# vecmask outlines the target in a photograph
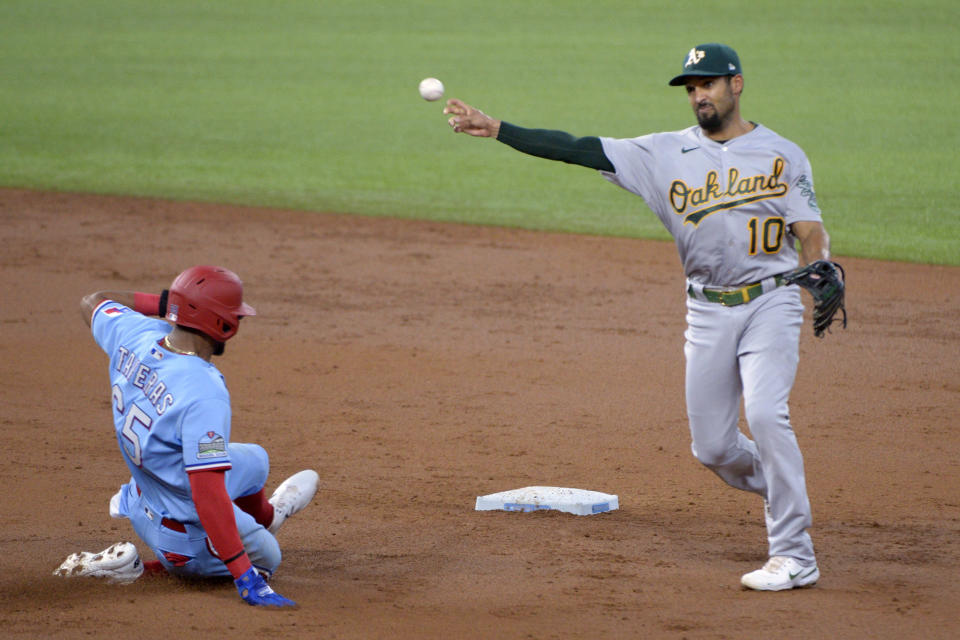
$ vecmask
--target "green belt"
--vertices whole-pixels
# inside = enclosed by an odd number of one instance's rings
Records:
[[[755,282],[734,290],[709,289],[705,287],[702,291],[704,296],[708,301],[721,304],[725,306],[735,306],[746,303],[758,297],[763,294],[762,282]],[[776,287],[781,286],[784,282],[782,275],[775,275],[774,279]],[[688,289],[688,296],[695,297],[694,289],[692,285]]]

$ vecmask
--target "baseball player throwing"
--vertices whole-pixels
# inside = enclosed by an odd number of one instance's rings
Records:
[[[197,266],[182,272],[162,295],[104,290],[83,297],[80,308],[97,344],[108,354],[112,409],[118,445],[132,477],[110,501],[110,514],[118,518],[129,518],[137,535],[154,553],[158,560],[142,563],[133,543],[120,542],[97,554],[82,552],[73,554],[55,571],[55,575],[103,577],[115,582],[132,582],[147,570],[182,576],[232,576],[241,596],[249,605],[290,606],[296,603],[274,592],[265,582],[281,563],[281,551],[274,535],[286,519],[308,505],[317,490],[318,473],[304,470],[286,479],[268,499],[263,493],[269,469],[268,453],[258,444],[230,443],[231,401],[223,377],[211,361],[211,356],[223,354],[225,342],[236,334],[241,319],[256,313],[242,298],[242,283],[234,273],[221,267]]]
[[[829,261],[829,242],[816,201],[809,162],[800,147],[763,126],[740,117],[740,99],[745,84],[740,61],[733,48],[712,42],[694,47],[684,58],[681,72],[668,83],[684,87],[698,124],[680,131],[652,134],[634,138],[576,137],[561,131],[526,129],[488,116],[458,99],[449,100],[444,111],[454,131],[496,139],[526,154],[594,168],[609,181],[643,198],[674,237],[687,279],[686,400],[694,456],[734,488],[754,492],[764,499],[770,558],[762,568],[742,576],[742,586],[758,590],[780,590],[813,585],[820,577],[808,528],[812,523],[801,453],[789,420],[788,399],[796,372],[803,310],[799,287],[790,285],[787,276],[798,264],[797,239],[803,263],[826,264],[830,292],[843,291],[839,273]],[[753,441],[737,428],[741,394]],[[826,327],[814,324],[818,334]]]

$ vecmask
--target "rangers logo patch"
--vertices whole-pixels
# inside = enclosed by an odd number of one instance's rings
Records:
[[[227,456],[225,439],[219,434],[213,431],[208,431],[198,442],[198,450],[197,457],[203,459],[208,458],[223,457]]]

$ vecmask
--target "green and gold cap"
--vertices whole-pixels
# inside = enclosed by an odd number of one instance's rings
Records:
[[[742,74],[742,69],[738,55],[732,48],[726,45],[717,43],[708,43],[696,46],[689,51],[684,59],[682,72],[669,82],[669,86],[680,86],[685,84],[685,79],[690,76],[721,76]]]

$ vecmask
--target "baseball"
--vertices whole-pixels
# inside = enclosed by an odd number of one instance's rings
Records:
[[[443,96],[444,90],[443,84],[438,78],[429,77],[422,80],[419,85],[419,91],[421,96],[428,101],[434,101]]]

